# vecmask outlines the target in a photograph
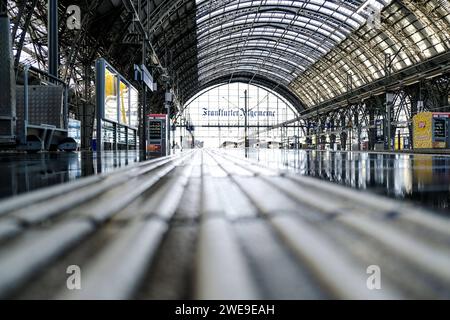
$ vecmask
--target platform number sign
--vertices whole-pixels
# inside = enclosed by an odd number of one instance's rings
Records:
[[[70,30],[80,30],[81,28],[81,10],[79,6],[75,5],[69,5],[66,11],[67,16],[68,14],[67,23],[67,28]]]

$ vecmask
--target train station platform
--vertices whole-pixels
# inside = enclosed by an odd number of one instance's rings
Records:
[[[419,149],[415,150],[413,149],[397,150],[391,151],[393,150],[369,150],[371,151],[365,150],[344,150],[334,151],[328,150],[306,149],[302,149],[302,150],[322,152],[337,152],[356,153],[360,153],[383,154],[409,154],[414,155],[412,154],[425,155],[450,155],[450,149]]]
[[[0,202],[0,297],[19,299],[334,299],[387,299],[450,298],[450,223],[449,218],[407,203],[270,168],[219,150],[197,150],[136,164],[114,171],[39,190]],[[68,266],[78,266],[81,271],[81,290],[69,290],[67,286]],[[374,286],[373,277],[379,270],[381,288]]]

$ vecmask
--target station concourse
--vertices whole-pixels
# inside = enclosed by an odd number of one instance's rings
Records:
[[[299,0],[110,0],[102,1],[50,0],[16,1],[0,0],[0,299],[123,300],[377,300],[450,299],[450,1],[434,0]]]

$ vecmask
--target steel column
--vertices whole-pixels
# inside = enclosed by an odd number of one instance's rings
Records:
[[[6,13],[7,12],[0,12],[0,89],[0,135],[0,139],[5,139],[7,143],[14,142],[14,139],[16,123],[16,85],[14,77],[13,68],[12,46],[10,30],[10,21]],[[2,1],[2,10],[7,8],[3,7],[4,3]]]
[[[9,1],[5,0],[0,0],[0,16],[7,16],[7,2]]]
[[[245,140],[244,145],[247,150],[249,147],[248,129],[248,93],[246,89],[244,92],[245,105],[244,103],[245,109],[245,125],[244,123],[245,129]]]
[[[147,88],[146,84],[142,81],[142,104],[140,117],[141,119],[141,127],[139,147],[145,158],[145,154],[147,147],[147,119],[146,115],[147,107]],[[142,46],[142,65],[146,67],[146,60],[147,50],[146,41],[143,41]]]
[[[97,113],[96,130],[96,151],[101,152],[103,148],[102,141],[102,120],[104,116],[104,110],[105,92],[104,87],[105,89],[105,60],[101,59],[97,61],[96,66],[96,109]]]
[[[59,29],[58,6],[58,0],[48,0],[48,64],[49,74],[58,77],[59,61],[59,46],[58,35]]]

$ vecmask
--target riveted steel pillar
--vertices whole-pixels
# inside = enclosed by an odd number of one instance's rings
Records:
[[[10,21],[7,12],[6,1],[1,1],[0,14],[0,96],[0,140],[9,143],[13,143],[15,139],[16,113],[16,87],[13,69],[13,60],[12,45],[10,27]]]
[[[59,44],[58,35],[59,29],[58,6],[58,0],[48,0],[48,70],[49,74],[58,77],[59,61]]]

